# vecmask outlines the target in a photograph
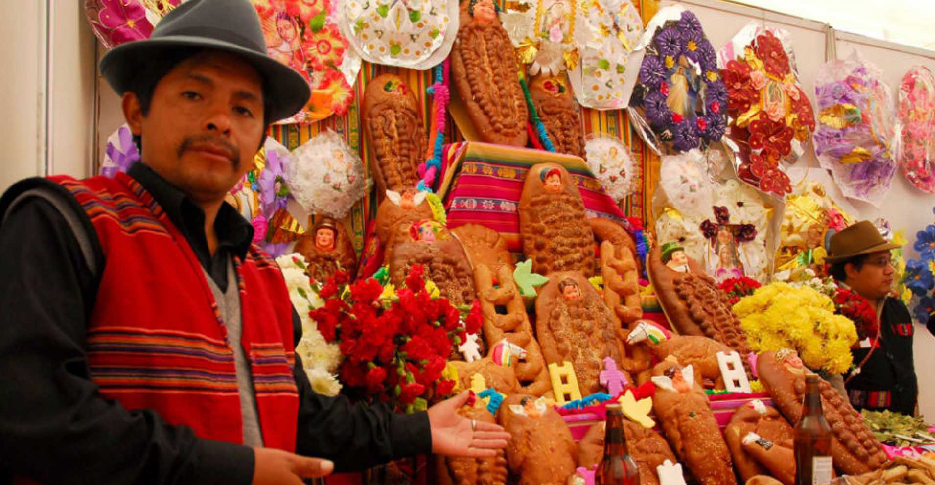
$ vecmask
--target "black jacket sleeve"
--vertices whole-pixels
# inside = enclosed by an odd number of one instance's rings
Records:
[[[335,462],[335,472],[357,471],[407,456],[430,453],[432,448],[432,442],[428,416],[426,411],[408,415],[395,413],[385,404],[367,405],[363,403],[352,404],[344,395],[330,397],[313,392],[304,371],[300,357],[297,353],[294,372],[300,399],[297,444],[297,453],[301,455],[327,458]],[[296,343],[301,335],[301,324],[298,316],[293,308],[293,318]]]
[[[197,438],[188,427],[168,425],[156,412],[145,410],[129,411],[116,402],[102,397],[91,379],[85,349],[87,318],[93,304],[96,284],[74,234],[60,210],[43,198],[33,197],[13,207],[3,220],[4,204],[0,204],[0,307],[3,313],[0,335],[0,483],[21,475],[47,484],[70,483],[134,484],[138,483],[249,484],[252,480],[254,459],[252,448]]]

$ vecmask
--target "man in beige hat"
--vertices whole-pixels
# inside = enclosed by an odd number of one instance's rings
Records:
[[[909,415],[915,414],[918,390],[913,361],[913,326],[910,313],[902,302],[890,294],[895,272],[890,251],[900,246],[885,240],[870,221],[860,221],[831,236],[830,254],[825,260],[831,264],[830,273],[841,286],[851,289],[868,300],[876,310],[879,326],[878,336],[871,336],[857,343],[852,349],[856,368],[846,379],[845,386],[854,409],[889,410]]]

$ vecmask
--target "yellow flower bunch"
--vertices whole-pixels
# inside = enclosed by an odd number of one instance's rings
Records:
[[[834,313],[835,309],[833,301],[828,297],[807,286],[794,287],[782,282],[775,282],[757,289],[754,294],[738,301],[733,308],[740,319],[742,328],[746,334],[751,349],[757,352],[776,351],[785,347],[796,349],[805,365],[814,370],[822,369],[833,374],[847,373],[853,363],[850,348],[858,339],[854,324],[850,319]]]

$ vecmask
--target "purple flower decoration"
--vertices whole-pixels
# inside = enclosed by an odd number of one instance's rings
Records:
[[[678,23],[678,27],[681,32],[688,34],[702,36],[703,31],[700,22],[692,12],[686,10],[681,13],[681,18]]]
[[[266,162],[265,167],[258,180],[261,193],[261,203],[262,213],[268,218],[272,218],[273,214],[279,209],[286,209],[287,204],[290,193],[287,183],[285,181],[286,164],[287,160],[281,160],[279,155],[275,150],[271,149],[266,151]]]
[[[721,206],[712,207],[716,217],[716,219],[718,224],[723,225],[728,225],[730,216],[727,207]]]
[[[935,286],[935,282],[927,261],[922,260],[908,259],[906,265],[906,275],[904,279],[904,283],[915,295],[923,296]]]
[[[754,240],[757,235],[757,231],[754,225],[750,224],[744,224],[740,226],[737,236],[738,242],[749,242]]]
[[[113,165],[108,164],[104,164],[101,169],[101,174],[112,179],[118,172],[126,172],[130,165],[141,159],[136,143],[134,143],[132,134],[126,124],[117,129],[117,136],[120,147],[115,146],[112,142],[108,142],[105,152],[108,158],[113,161]]]
[[[698,61],[702,68],[707,71],[708,70],[717,71],[717,60],[716,51],[710,42],[706,39],[703,38],[698,48]]]
[[[724,136],[726,129],[726,120],[722,112],[720,115],[712,113],[704,117],[707,121],[707,126],[703,135],[705,139],[712,142],[720,140]]]
[[[695,125],[695,118],[684,119],[674,127],[673,142],[673,147],[680,151],[688,151],[698,147],[700,142]]]
[[[639,74],[641,82],[653,89],[658,88],[660,82],[667,78],[667,71],[663,61],[659,58],[655,56],[645,56],[641,66]]]
[[[700,63],[700,56],[699,47],[704,38],[700,30],[698,31],[682,31],[681,42],[681,51],[685,56],[693,61]]]
[[[915,320],[920,323],[927,323],[930,317],[935,311],[935,299],[931,296],[925,296],[920,299],[918,304],[914,308],[913,312]]]
[[[865,196],[879,185],[888,183],[895,172],[896,168],[895,164],[888,160],[877,157],[872,160],[856,164],[853,167],[850,174],[852,181],[859,185],[858,192]]]
[[[663,56],[671,56],[674,58],[680,54],[681,48],[681,34],[674,28],[670,27],[662,30],[656,37],[656,43],[662,57]]]
[[[653,91],[644,99],[644,104],[646,115],[652,125],[663,129],[667,127],[671,121],[670,111],[666,103],[667,97],[658,91]]]
[[[718,229],[718,225],[707,219],[700,224],[700,229],[706,240],[707,239],[712,239],[716,237]]]
[[[713,82],[707,84],[705,92],[705,99],[709,106],[711,102],[715,101],[719,102],[721,110],[721,114],[726,114],[729,98],[729,94],[724,82],[720,80]]]

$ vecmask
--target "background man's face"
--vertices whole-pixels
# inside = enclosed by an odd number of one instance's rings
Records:
[[[154,91],[149,112],[145,117],[139,112],[135,94],[125,93],[124,107],[132,132],[142,136],[142,160],[168,181],[181,189],[197,203],[220,201],[250,168],[264,131],[264,109],[261,76],[249,63],[234,55],[217,51],[206,51],[181,62],[159,81]]]
[[[883,298],[890,292],[894,279],[895,270],[892,264],[890,251],[880,251],[869,255],[859,270],[851,264],[846,265],[847,275],[846,284],[863,297],[873,300],[878,300]]]

